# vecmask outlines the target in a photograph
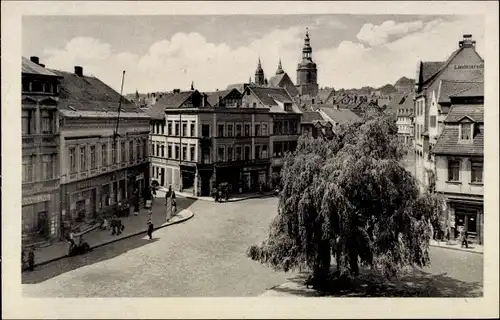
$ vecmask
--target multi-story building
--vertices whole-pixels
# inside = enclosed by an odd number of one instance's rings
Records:
[[[434,184],[435,176],[434,169],[435,165],[434,156],[429,152],[435,144],[443,126],[442,122],[448,114],[449,108],[449,96],[468,87],[475,84],[470,82],[479,82],[483,81],[484,60],[478,54],[475,49],[475,42],[470,35],[464,35],[463,40],[459,42],[459,48],[444,62],[419,62],[418,66],[415,91],[414,123],[416,164],[416,177],[420,184],[421,189],[423,190]]]
[[[152,133],[151,137],[152,149],[152,177],[165,187],[171,185],[174,189],[202,196],[209,195],[212,188],[222,182],[228,182],[232,187],[234,192],[252,190],[257,190],[261,184],[269,185],[272,171],[279,172],[285,151],[294,149],[299,135],[300,112],[285,89],[245,86],[243,95],[237,90],[204,94],[194,91],[182,92],[178,90],[166,95],[147,111],[152,117]]]
[[[452,239],[457,236],[459,226],[465,227],[469,239],[474,239],[478,244],[483,244],[483,196],[484,190],[483,186],[484,136],[484,107],[481,101],[477,101],[478,96],[480,90],[474,89],[467,92],[463,92],[451,97],[452,104],[444,122],[444,126],[435,146],[431,151],[435,159],[435,167],[436,175],[435,190],[445,196],[447,201],[447,214],[443,221],[443,228],[450,230]],[[471,95],[465,102],[466,95]],[[475,99],[477,104],[471,104]]]
[[[40,64],[38,57],[33,57],[29,60],[23,57],[22,62],[22,206],[22,234],[24,243],[44,242],[58,237],[59,233],[59,153],[58,149],[59,143],[59,116],[57,108],[60,90],[60,77]]]
[[[396,123],[398,130],[397,135],[399,140],[409,146],[414,147],[414,93],[405,93],[403,94],[395,94],[391,101],[385,110],[392,116]]]
[[[136,198],[134,191],[138,191],[140,197],[145,187],[149,185],[149,165],[148,156],[149,116],[97,78],[84,75],[82,67],[76,65],[74,73],[52,70],[56,74],[61,77],[61,85],[59,105],[60,119],[59,129],[60,165],[60,180],[61,216],[64,230],[73,226],[113,212],[119,202],[126,203]],[[118,113],[120,102],[122,107]]]

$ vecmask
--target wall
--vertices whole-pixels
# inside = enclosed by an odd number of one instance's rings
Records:
[[[469,158],[461,157],[457,157],[460,161],[460,182],[447,182],[448,178],[448,156],[436,156],[436,191],[441,192],[445,192],[458,193],[466,195],[483,195],[484,191],[483,184],[471,184],[470,162]],[[484,170],[483,173],[484,176]]]

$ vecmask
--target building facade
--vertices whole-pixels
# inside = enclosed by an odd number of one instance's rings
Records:
[[[436,179],[434,170],[435,164],[434,156],[430,152],[437,140],[443,127],[443,122],[449,112],[449,96],[469,86],[471,82],[482,82],[484,78],[484,61],[475,50],[475,42],[470,35],[464,35],[463,40],[459,42],[458,49],[444,62],[418,62],[415,94],[414,120],[416,168],[416,177],[422,190],[428,189],[429,185],[434,185]]]
[[[40,64],[38,57],[31,57],[30,60],[23,57],[22,62],[22,178],[22,236],[23,244],[31,244],[56,239],[59,235],[59,130],[59,118],[58,107],[60,88],[60,77]]]
[[[61,77],[61,90],[59,107],[61,120],[59,140],[60,152],[60,181],[61,217],[63,233],[76,226],[114,212],[118,203],[127,203],[132,204],[140,198],[145,187],[149,185],[149,163],[148,154],[149,116],[127,100],[121,98],[119,94],[98,79],[83,74],[83,68],[77,66],[74,73],[52,70]],[[117,111],[121,100],[120,116]]]
[[[446,197],[447,213],[443,220],[444,229],[449,229],[452,238],[457,238],[459,226],[465,228],[469,239],[483,245],[484,216],[483,199],[484,189],[483,184],[484,164],[484,104],[460,104],[460,100],[452,105],[444,123],[444,127],[435,147],[431,151],[435,158],[436,183],[435,190]]]

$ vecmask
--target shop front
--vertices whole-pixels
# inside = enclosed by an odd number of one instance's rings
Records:
[[[58,191],[49,193],[34,195],[23,197],[22,204],[22,239],[23,245],[26,244],[40,242],[50,240],[58,237],[59,223],[59,202]]]
[[[249,165],[245,166],[228,166],[216,168],[216,179],[217,184],[222,183],[229,183],[233,192],[239,192],[241,187],[241,192],[252,192],[259,191],[261,185],[266,188],[268,178],[269,166],[267,165]]]
[[[448,203],[450,222],[451,232],[451,238],[458,239],[460,235],[460,229],[464,228],[467,234],[467,237],[469,241],[479,244],[483,244],[483,232],[484,228],[483,223],[484,219],[483,214],[483,208],[482,204],[470,203],[466,203],[459,201],[452,201]]]

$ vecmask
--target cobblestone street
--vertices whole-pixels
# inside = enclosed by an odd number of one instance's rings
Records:
[[[259,296],[271,287],[283,284],[296,275],[276,272],[247,258],[245,253],[249,245],[260,242],[266,237],[269,225],[276,212],[276,198],[246,200],[233,203],[216,203],[196,200],[188,209],[196,213],[192,220],[156,231],[151,242],[143,235],[130,238],[99,248],[86,255],[60,260],[41,267],[31,273],[23,273],[23,292],[25,296],[72,297],[137,297]],[[483,255],[441,248],[431,247],[431,266],[413,274],[411,281],[429,287],[436,295],[455,296],[480,295],[482,291],[483,271]]]

